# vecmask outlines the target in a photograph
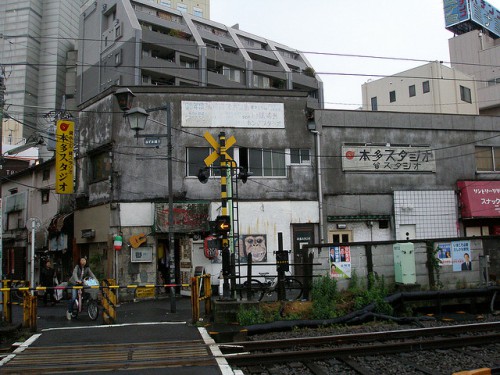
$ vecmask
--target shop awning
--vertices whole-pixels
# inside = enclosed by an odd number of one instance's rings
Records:
[[[69,219],[72,217],[73,213],[67,213],[63,214],[58,214],[53,217],[49,225],[48,230],[51,234],[57,233],[61,232],[64,226],[64,225],[67,221]]]

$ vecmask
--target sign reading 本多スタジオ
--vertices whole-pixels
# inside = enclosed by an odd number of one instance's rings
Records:
[[[74,190],[73,172],[74,168],[73,151],[74,153],[74,122],[69,120],[60,120],[57,122],[56,135],[56,176],[55,189],[57,194],[72,194]]]
[[[388,172],[392,173],[399,172],[412,173],[419,172],[435,172],[436,168],[435,157],[434,151],[428,147],[396,146],[376,145],[354,146],[344,145],[342,148],[342,167],[343,171],[382,172]]]
[[[235,128],[258,128],[271,129],[284,128],[284,103],[235,102],[198,101],[182,101],[182,127],[201,127],[205,128],[210,127]]]

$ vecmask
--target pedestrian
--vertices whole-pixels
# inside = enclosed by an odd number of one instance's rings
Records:
[[[89,277],[93,278],[97,280],[96,276],[93,273],[90,268],[87,264],[87,260],[85,257],[81,257],[78,264],[74,268],[72,275],[68,283],[68,287],[69,286],[83,285],[84,280]],[[71,320],[72,311],[74,302],[77,297],[77,290],[72,288],[72,296],[68,304],[68,310],[67,308],[66,319]]]
[[[51,306],[55,305],[56,301],[54,294],[54,289],[55,283],[54,279],[56,278],[56,274],[54,268],[53,268],[50,260],[46,260],[44,267],[41,270],[40,283],[43,287],[47,287],[47,288],[43,297],[43,302],[46,307],[47,303],[47,298],[50,297]]]

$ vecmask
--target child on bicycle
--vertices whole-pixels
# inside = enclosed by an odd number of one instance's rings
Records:
[[[83,257],[79,259],[79,264],[76,265],[74,269],[71,277],[68,283],[68,287],[69,286],[83,285],[85,278],[91,277],[97,279],[87,264],[87,259]],[[71,289],[72,296],[69,302],[68,307],[66,314],[66,318],[71,321],[71,315],[74,302],[77,297],[77,289]]]

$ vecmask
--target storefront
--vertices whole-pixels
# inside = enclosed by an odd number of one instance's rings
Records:
[[[469,237],[474,236],[491,236],[500,235],[500,180],[487,180],[482,181],[458,181],[457,185],[459,192],[459,201],[463,228],[465,236]]]

